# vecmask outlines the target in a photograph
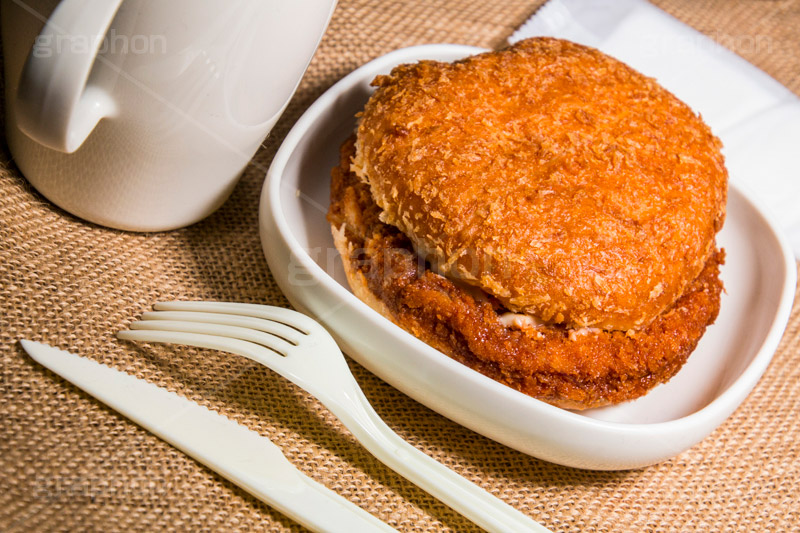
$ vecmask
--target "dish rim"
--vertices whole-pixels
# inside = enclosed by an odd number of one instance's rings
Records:
[[[553,406],[502,384],[456,361],[410,334],[375,311],[332,277],[312,258],[295,237],[285,217],[280,190],[285,169],[300,141],[310,132],[322,113],[330,107],[337,97],[365,81],[365,74],[406,61],[423,59],[427,56],[448,55],[467,55],[483,52],[487,49],[464,45],[442,43],[419,45],[398,49],[373,59],[352,71],[324,92],[301,116],[287,135],[271,163],[260,201],[260,211],[263,215],[265,202],[269,203],[273,223],[300,265],[308,270],[318,282],[323,284],[350,307],[362,314],[382,319],[388,327],[396,328],[429,357],[443,358],[440,364],[452,363],[454,369],[468,379],[481,381],[496,392],[545,415],[563,418],[572,425],[588,427],[618,434],[637,435],[643,434],[652,435],[672,432],[678,427],[700,427],[718,417],[721,412],[735,409],[758,382],[769,364],[783,336],[792,308],[796,286],[796,264],[787,240],[759,201],[747,195],[734,182],[728,184],[754,212],[775,240],[783,260],[784,273],[780,299],[775,308],[775,313],[769,329],[759,349],[738,377],[705,406],[689,414],[669,420],[656,422],[622,422],[597,419]]]

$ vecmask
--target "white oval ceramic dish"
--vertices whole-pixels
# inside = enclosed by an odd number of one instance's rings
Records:
[[[317,317],[332,332],[346,353],[385,381],[434,410],[479,433],[535,457],[573,467],[606,470],[636,468],[666,460],[697,443],[724,421],[742,402],[766,369],[787,323],[795,290],[796,267],[790,249],[759,209],[734,187],[730,189],[727,221],[717,241],[727,250],[727,261],[721,272],[726,288],[719,316],[679,374],[640,400],[617,406],[580,412],[562,410],[519,393],[461,365],[407,333],[365,305],[350,292],[325,217],[329,202],[330,169],[337,164],[339,144],[354,130],[355,116],[371,93],[369,84],[376,74],[386,73],[396,64],[424,59],[451,60],[481,51],[477,48],[454,45],[426,45],[399,50],[374,60],[348,75],[321,96],[296,123],[273,160],[261,198],[260,227],[263,246],[273,277],[294,306]]]

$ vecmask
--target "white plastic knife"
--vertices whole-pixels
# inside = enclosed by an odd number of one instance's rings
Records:
[[[21,340],[20,344],[32,358],[170,444],[309,529],[316,531],[351,533],[358,532],[395,531],[389,526],[351,502],[297,470],[269,439],[221,415],[185,398],[150,383],[91,360],[33,341]]]

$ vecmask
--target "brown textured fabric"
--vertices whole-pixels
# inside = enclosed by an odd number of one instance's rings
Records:
[[[113,335],[157,300],[179,298],[214,299],[287,305],[263,259],[257,229],[258,199],[265,172],[284,135],[306,107],[331,84],[361,63],[400,46],[449,41],[496,48],[540,5],[541,1],[473,2],[407,0],[392,2],[342,0],[319,50],[289,109],[252,163],[230,200],[212,217],[187,229],[153,235],[124,233],[89,225],[50,205],[22,179],[4,147],[0,171],[0,531],[258,530],[299,532],[300,526],[32,362],[15,343],[20,337],[43,341],[104,362],[190,397],[271,438],[301,470],[402,531],[474,531],[472,524],[376,461],[317,401],[273,373],[240,357],[203,350],[130,345],[116,341]],[[351,362],[356,378],[387,423],[413,444],[552,529],[559,531],[795,531],[800,523],[800,361],[800,301],[771,365],[744,405],[705,441],[666,463],[635,471],[610,473],[575,470],[537,460],[486,439],[426,409]],[[800,1],[728,0],[656,0],[657,5],[733,49],[800,94]],[[762,36],[761,48],[747,45],[754,36]]]

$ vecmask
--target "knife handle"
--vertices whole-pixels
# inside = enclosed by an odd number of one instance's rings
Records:
[[[340,533],[394,531],[391,527],[335,492],[318,483],[298,470],[269,439],[205,407],[155,385],[91,360],[43,344],[22,340],[21,345],[33,359],[196,460],[311,530]]]
[[[163,424],[152,426],[137,422],[156,435],[261,500],[313,531],[350,533],[354,532],[395,531],[389,526],[335,492],[302,473],[289,462],[278,447],[268,439],[229,419],[197,404],[192,403]],[[166,394],[173,394],[148,383]]]

